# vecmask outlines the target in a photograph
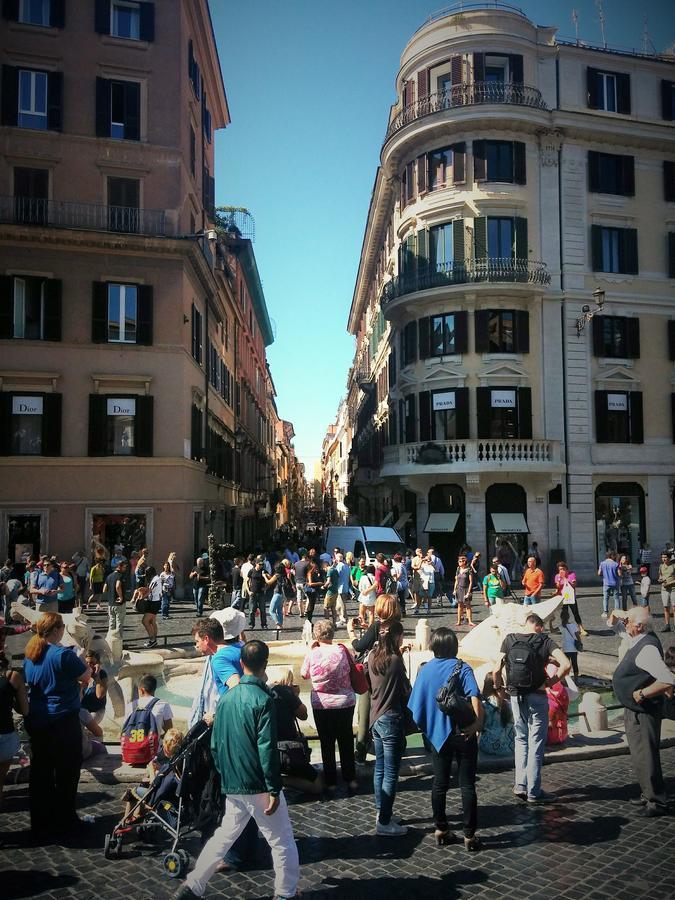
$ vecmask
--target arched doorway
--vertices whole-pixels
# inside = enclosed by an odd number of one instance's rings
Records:
[[[529,530],[527,523],[527,497],[525,489],[518,484],[500,483],[488,487],[485,497],[487,552],[486,566],[496,554],[514,577],[519,579],[523,560],[527,551]]]
[[[430,489],[428,497],[429,523],[430,530],[426,536],[428,546],[433,546],[443,562],[448,578],[454,571],[459,550],[466,540],[465,497],[464,491],[459,485],[449,484],[438,484]]]
[[[645,525],[645,495],[642,487],[636,483],[614,483],[607,482],[599,484],[595,492],[596,548],[599,562],[604,559],[608,549],[620,554],[626,554],[634,565],[637,563],[637,556],[641,541],[646,540]]]

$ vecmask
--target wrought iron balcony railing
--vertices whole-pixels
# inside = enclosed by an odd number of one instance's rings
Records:
[[[515,105],[544,110],[548,109],[538,89],[531,86],[520,84],[492,82],[460,83],[444,91],[436,92],[420,98],[400,111],[391,122],[385,135],[385,143],[397,132],[406,125],[423,117],[450,109],[483,104]]]
[[[7,223],[48,227],[81,229],[121,233],[165,236],[170,233],[164,211],[118,206],[107,206],[88,203],[60,201],[19,197],[0,197],[0,222]]]
[[[544,262],[515,258],[485,258],[462,264],[450,263],[434,266],[417,266],[414,271],[396,276],[384,285],[380,301],[382,310],[392,301],[404,295],[440,287],[465,284],[486,283],[525,283],[545,286],[550,283],[550,275]]]

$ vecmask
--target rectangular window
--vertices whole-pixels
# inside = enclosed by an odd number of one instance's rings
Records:
[[[620,229],[616,228],[602,228],[602,264],[601,271],[605,272],[618,273],[621,271],[620,262]]]
[[[628,398],[628,394],[623,392],[619,393],[610,393],[608,392],[606,396],[607,404],[607,442],[615,443],[627,443],[630,439],[630,424]]]
[[[643,428],[643,412],[642,393],[638,391],[613,391],[597,390],[595,395],[596,441],[600,443],[643,443],[644,439]]]
[[[14,302],[13,337],[21,339],[34,340],[44,339],[45,314],[45,280],[37,278],[14,278]]]
[[[14,395],[11,399],[10,451],[12,455],[41,455],[43,447],[43,426],[44,398],[40,396],[20,396]]]
[[[46,72],[19,69],[18,124],[21,127],[43,130],[47,130],[47,103],[48,77]]]
[[[108,177],[107,182],[108,204],[108,230],[128,233],[138,233],[140,223],[140,181],[136,179],[113,177]]]
[[[453,147],[449,147],[431,152],[427,155],[428,175],[428,185],[430,190],[435,190],[452,184]]]
[[[515,313],[511,310],[491,310],[489,313],[488,326],[488,336],[489,348],[488,352],[505,353],[510,353],[515,351],[514,327],[515,321]]]
[[[490,391],[490,438],[518,438],[518,414],[517,393],[515,389],[496,389]]]
[[[671,121],[675,120],[675,81],[671,81],[663,79],[661,83],[662,117],[664,120]]]
[[[591,231],[592,259],[592,266],[594,271],[629,274],[638,274],[638,260],[637,229],[622,228],[593,225]]]
[[[599,315],[595,315],[592,320],[593,338],[593,352],[596,357],[621,358],[640,358],[640,322],[638,317],[630,317]]]
[[[599,84],[600,108],[609,111],[617,111],[617,80],[615,74],[600,72],[598,75]]]
[[[430,266],[432,271],[443,272],[452,271],[454,262],[453,239],[453,223],[449,222],[438,226],[435,226],[429,229],[429,256]]]
[[[515,251],[515,238],[514,221],[512,218],[500,217],[488,217],[487,222],[487,242],[488,258],[492,260],[499,259],[513,259]]]
[[[513,182],[514,178],[514,162],[513,158],[514,150],[514,143],[509,141],[486,140],[485,145],[487,176],[487,181],[509,182]]]
[[[589,190],[594,192],[630,196],[634,195],[634,157],[589,151],[588,156],[589,184]]]
[[[456,393],[452,391],[435,391],[431,393],[432,415],[432,440],[453,440],[458,437],[457,420],[457,410]]]
[[[124,139],[127,135],[127,115],[126,104],[128,89],[128,83],[112,81],[111,86],[110,134],[111,138]]]
[[[14,167],[14,198],[15,220],[20,223],[35,224],[46,224],[48,220],[48,204],[49,174],[48,170],[19,167]]]
[[[631,110],[630,85],[630,76],[624,73],[610,72],[588,67],[587,72],[587,84],[588,104],[589,108],[602,110],[624,114],[630,114]]]
[[[136,40],[140,40],[140,3],[136,2],[126,2],[126,0],[112,0],[111,7],[111,15],[110,32],[113,36]]]
[[[50,12],[51,0],[20,0],[19,7],[19,15],[18,20],[23,23],[40,26],[48,26],[51,24],[50,19]]]
[[[107,436],[107,450],[106,455],[136,455],[136,398],[106,398]]]
[[[96,132],[97,136],[140,141],[140,101],[141,87],[138,82],[110,80],[98,77],[96,81]]]
[[[431,317],[431,335],[430,356],[440,356],[456,353],[455,328],[455,314],[447,314]]]
[[[131,343],[137,343],[138,303],[137,286],[108,283],[108,313],[107,336],[108,342]]]

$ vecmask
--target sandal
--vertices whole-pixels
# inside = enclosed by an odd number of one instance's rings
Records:
[[[444,830],[436,829],[434,832],[434,838],[437,846],[441,846],[450,844],[456,842],[456,835],[452,832],[448,830]]]
[[[467,852],[474,852],[482,849],[482,843],[480,839],[475,835],[470,838],[464,837],[464,846]]]

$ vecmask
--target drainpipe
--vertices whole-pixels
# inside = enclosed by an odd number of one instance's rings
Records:
[[[565,332],[565,285],[564,262],[563,232],[562,195],[562,146],[558,150],[558,207],[559,249],[560,286],[562,293],[560,309],[562,352],[563,400],[563,458],[565,469],[565,505],[569,510],[569,486],[570,482],[569,469],[568,434],[567,372]],[[560,107],[559,59],[556,58],[556,108]]]

